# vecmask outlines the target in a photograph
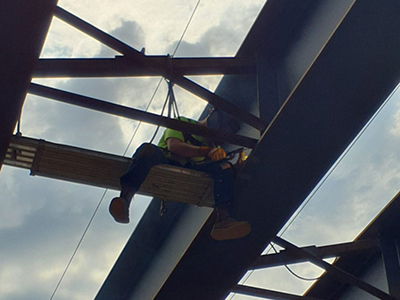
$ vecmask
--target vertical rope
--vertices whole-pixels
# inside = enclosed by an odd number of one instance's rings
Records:
[[[49,300],[53,299],[67,272],[81,244],[100,206],[103,201],[106,194],[108,190],[106,189],[103,194],[84,232],[70,259],[55,288]],[[201,0],[198,1],[194,9],[184,30],[174,51],[173,55],[175,55],[183,39],[197,9],[199,5]],[[133,141],[134,137],[135,137],[142,122],[140,122],[136,128],[134,133],[131,138],[129,143],[125,150],[123,155],[125,155]],[[147,107],[146,106],[146,111],[148,110],[158,90],[162,80],[161,78],[151,98]],[[21,132],[19,129],[20,127],[20,121],[18,122],[17,133]],[[157,133],[158,129],[154,135],[153,140]],[[163,110],[163,112],[165,108],[165,104]]]

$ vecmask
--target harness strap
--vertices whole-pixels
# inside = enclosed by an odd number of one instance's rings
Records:
[[[182,132],[184,137],[185,143],[187,143],[189,141],[192,145],[197,146],[202,146],[203,144],[192,136],[191,134],[184,132]]]

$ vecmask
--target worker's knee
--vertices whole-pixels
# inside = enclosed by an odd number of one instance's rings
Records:
[[[133,157],[135,157],[139,156],[142,158],[151,158],[155,153],[155,145],[148,143],[143,143],[137,150],[134,155]]]
[[[219,176],[218,176],[220,180],[227,181],[227,180],[229,181],[233,180],[234,176],[234,169],[230,167],[229,163],[227,168],[221,168],[221,171],[219,172]]]
[[[227,162],[223,162],[220,164],[220,168],[223,170],[231,168],[231,164]]]

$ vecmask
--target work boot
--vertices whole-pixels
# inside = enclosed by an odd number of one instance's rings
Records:
[[[125,199],[121,197],[117,197],[113,198],[110,204],[109,209],[110,214],[112,215],[116,222],[125,224],[129,223],[129,208]]]
[[[225,218],[225,219],[217,221],[213,227],[211,233],[211,237],[216,240],[221,241],[225,240],[238,239],[247,236],[251,231],[251,227],[249,223],[245,221],[237,221],[230,217]]]

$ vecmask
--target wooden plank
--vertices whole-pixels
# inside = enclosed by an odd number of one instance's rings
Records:
[[[41,176],[116,190],[120,189],[119,177],[125,173],[131,161],[130,158],[64,145],[47,142],[43,140],[36,140],[23,137],[14,137],[6,162],[9,165],[31,169],[31,175]],[[165,165],[160,165],[153,167],[138,193],[168,200],[204,206],[213,207],[214,203],[212,190],[213,182],[207,174],[189,169]],[[13,156],[12,149],[30,149],[26,153],[22,151],[26,157],[22,157],[18,154]]]

